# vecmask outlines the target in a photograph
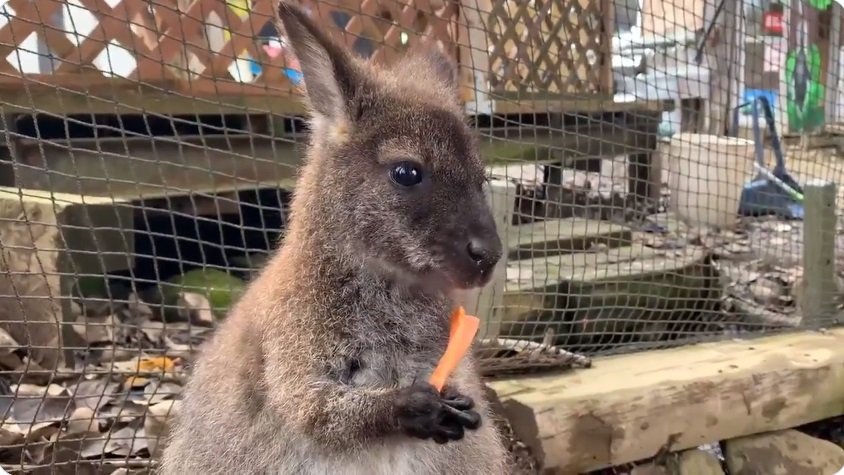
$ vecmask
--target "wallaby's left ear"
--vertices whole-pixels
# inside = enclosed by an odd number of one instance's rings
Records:
[[[344,120],[349,119],[351,103],[360,84],[360,78],[349,52],[338,44],[325,32],[300,8],[283,0],[279,3],[279,19],[301,67],[308,99],[314,113],[330,121]]]

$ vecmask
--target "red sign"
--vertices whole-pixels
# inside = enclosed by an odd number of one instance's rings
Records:
[[[766,34],[773,35],[782,35],[784,30],[783,20],[783,16],[782,12],[767,12],[763,14],[763,29]]]

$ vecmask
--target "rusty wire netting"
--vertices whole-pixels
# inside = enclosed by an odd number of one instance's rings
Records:
[[[837,184],[844,175],[844,161],[837,155],[842,117],[840,5],[823,1],[725,0],[335,0],[303,2],[322,25],[359,54],[389,64],[423,37],[435,39],[459,60],[462,95],[489,165],[491,204],[508,251],[490,285],[466,303],[484,322],[477,348],[487,375],[585,364],[588,356],[837,323],[842,257],[829,257],[841,234],[825,210],[841,208],[828,188],[781,186],[753,167],[754,98],[770,98],[788,172],[800,185],[819,178]],[[6,0],[0,20],[0,115],[4,141],[0,150],[0,354],[0,465],[10,473],[134,473],[152,470],[195,352],[284,235],[286,210],[307,132],[297,98],[298,71],[273,20],[277,1]],[[780,213],[746,216],[755,204],[777,204]],[[776,155],[768,132],[765,169]],[[806,222],[783,215],[808,210]],[[756,123],[766,128],[762,106]]]

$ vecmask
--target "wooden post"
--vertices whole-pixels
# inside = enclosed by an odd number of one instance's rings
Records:
[[[657,113],[653,114],[638,113],[629,115],[633,122],[629,125],[632,136],[630,143],[634,150],[628,157],[628,191],[639,200],[652,203],[655,208],[661,196],[662,174],[662,161],[657,151],[658,139],[658,130],[661,114]],[[676,104],[679,108],[679,99]]]
[[[713,73],[707,111],[709,127],[709,134],[722,135],[729,130],[732,120],[732,109],[737,106],[741,96],[741,86],[744,76],[743,52],[746,40],[741,17],[741,2],[734,0],[725,0],[726,2],[716,22],[717,26],[713,32],[715,38],[709,40],[715,45],[710,64],[713,66]]]
[[[496,224],[499,235],[504,245],[505,252],[496,267],[490,283],[482,289],[477,289],[467,293],[465,300],[465,305],[467,312],[480,318],[481,322],[478,338],[498,338],[501,323],[495,316],[494,309],[501,305],[506,284],[506,272],[508,257],[508,242],[511,238],[512,222],[516,196],[516,184],[508,180],[500,179],[492,179],[487,188],[487,196]]]
[[[16,146],[17,141],[15,136],[17,132],[16,127],[16,120],[17,116],[13,114],[8,114],[0,107],[0,186],[7,187],[14,187],[16,184],[16,168],[19,163],[19,157]]]
[[[836,311],[835,298],[839,292],[835,268],[836,222],[835,202],[836,198],[836,184],[822,180],[813,180],[804,186],[805,205],[803,257],[804,261],[804,314],[803,319],[805,326],[818,328],[827,325]]]
[[[469,0],[460,2],[460,21],[458,27],[459,59],[461,70],[461,88],[466,99],[466,112],[471,115],[482,115],[491,114],[493,109],[491,100],[488,95],[488,85],[487,78],[490,66],[489,57],[489,42],[487,36],[487,24],[492,8],[492,0]]]

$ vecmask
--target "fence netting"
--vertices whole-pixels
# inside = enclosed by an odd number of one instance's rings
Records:
[[[803,328],[825,328],[839,323],[844,259],[839,215],[844,161],[839,155],[844,121],[841,5],[827,0],[330,0],[301,2],[315,20],[356,53],[387,66],[423,39],[433,40],[458,60],[462,99],[488,166],[490,203],[507,250],[490,285],[469,297],[465,305],[483,321],[475,350],[488,377],[589,365],[590,357]],[[0,401],[0,464],[8,473],[145,473],[153,470],[195,355],[283,238],[299,165],[309,137],[299,99],[302,77],[276,18],[277,0],[3,0],[0,21]]]

